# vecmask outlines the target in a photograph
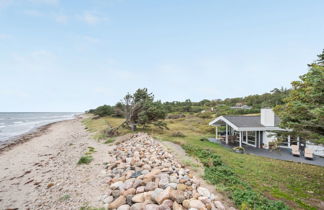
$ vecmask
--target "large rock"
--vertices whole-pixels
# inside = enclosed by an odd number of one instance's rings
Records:
[[[150,172],[148,174],[144,175],[144,178],[148,179],[152,179],[158,174],[162,171],[161,170],[157,168],[154,169]]]
[[[133,196],[132,201],[136,203],[143,203],[145,199],[144,197],[144,193],[139,193],[141,194],[135,194],[137,195]]]
[[[184,192],[179,190],[171,190],[170,194],[170,198],[174,201],[176,201],[178,203],[182,203],[185,199]]]
[[[217,209],[224,210],[225,210],[225,206],[221,203],[223,202],[217,201],[214,202],[214,203],[217,208]]]
[[[145,187],[145,191],[153,191],[156,187],[156,186],[155,182],[148,182]]]
[[[160,176],[160,180],[158,186],[163,189],[164,189],[168,186],[169,182],[169,175],[167,174],[161,174]]]
[[[122,188],[125,190],[127,190],[131,188],[132,187],[135,180],[136,179],[133,178],[126,180],[121,187]]]
[[[172,209],[175,210],[183,210],[183,207],[179,204],[177,202],[173,202],[173,204]]]
[[[155,200],[156,200],[157,203],[160,204],[165,200],[169,198],[170,197],[171,187],[167,187],[166,189],[159,193]]]
[[[144,210],[160,210],[159,206],[155,204],[149,204],[145,205],[145,206]]]
[[[200,195],[204,197],[210,197],[210,191],[207,189],[203,187],[198,187],[197,190]]]
[[[189,208],[195,208],[201,210],[202,210],[206,209],[205,205],[199,200],[190,200],[189,204]]]
[[[137,203],[133,204],[130,208],[130,210],[143,210],[145,205],[144,203]]]
[[[110,185],[110,188],[114,190],[115,189],[120,188],[123,184],[123,182],[122,181],[118,181]]]
[[[151,196],[152,200],[158,202],[156,200],[158,196],[158,195],[164,190],[160,188],[156,188],[152,193]]]
[[[115,200],[109,204],[109,209],[115,209],[122,205],[126,204],[126,198],[125,196],[121,196],[119,197]]]
[[[130,206],[125,204],[126,205],[123,205],[117,208],[117,210],[129,210],[130,208]]]
[[[123,192],[124,197],[125,196],[130,195],[132,195],[136,193],[136,190],[133,188],[131,188]]]
[[[183,184],[178,184],[177,186],[177,190],[185,191],[187,188],[187,186]]]

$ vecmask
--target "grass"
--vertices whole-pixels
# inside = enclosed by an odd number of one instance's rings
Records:
[[[83,156],[79,159],[78,164],[78,165],[85,164],[89,164],[93,159],[93,157],[91,156]]]
[[[65,201],[70,199],[72,197],[68,194],[63,195],[62,198],[61,196],[59,200],[61,201]]]
[[[237,177],[243,182],[250,186],[252,190],[265,196],[270,199],[282,201],[292,209],[320,209],[320,202],[324,200],[324,167],[310,165],[272,159],[251,155],[234,153],[229,149],[225,148],[220,145],[205,141],[201,141],[200,139],[214,136],[214,128],[209,126],[208,123],[211,119],[202,118],[192,115],[188,115],[184,118],[178,119],[166,119],[169,130],[150,129],[145,131],[159,139],[169,141],[182,145],[187,145],[204,150],[208,150],[218,155],[225,166],[230,168]],[[95,134],[105,129],[108,125],[113,126],[119,125],[124,119],[107,117],[94,120],[88,119],[85,123],[89,130]],[[225,195],[227,187],[222,184],[215,184],[218,190],[224,189]],[[171,134],[178,132],[184,133],[185,137],[175,137]],[[127,132],[127,130],[121,130],[122,134]]]

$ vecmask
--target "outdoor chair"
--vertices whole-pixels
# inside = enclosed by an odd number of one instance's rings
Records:
[[[292,145],[291,147],[291,151],[293,156],[300,156],[300,154],[299,147],[296,145]]]
[[[313,150],[309,148],[305,148],[304,157],[307,159],[313,159]]]

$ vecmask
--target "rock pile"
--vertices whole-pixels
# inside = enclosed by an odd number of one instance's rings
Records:
[[[201,187],[199,182],[188,169],[186,169],[174,159],[172,155],[165,150],[161,145],[146,134],[136,134],[130,139],[116,146],[116,148],[108,153],[116,159],[107,165],[107,169],[109,189],[107,193],[101,199],[105,204],[108,209],[127,210],[167,210],[171,209],[180,210],[187,209],[194,210],[217,209],[226,209],[220,201],[216,201],[215,196],[208,189]]]

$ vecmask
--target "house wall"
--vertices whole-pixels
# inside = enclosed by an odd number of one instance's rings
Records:
[[[264,148],[268,149],[269,147],[269,142],[272,142],[276,140],[276,136],[272,134],[276,134],[272,132],[268,132],[266,131],[264,132],[263,133],[263,140]]]

